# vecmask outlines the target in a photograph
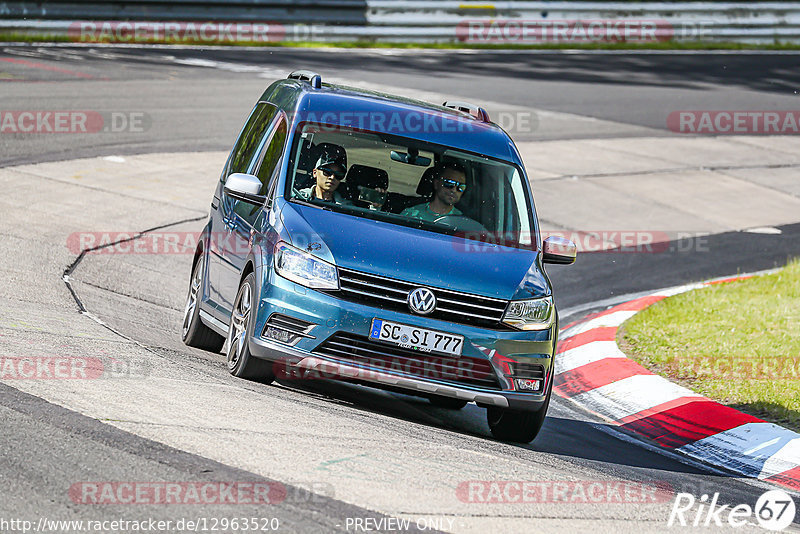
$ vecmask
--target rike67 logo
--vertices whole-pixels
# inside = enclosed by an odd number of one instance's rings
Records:
[[[719,493],[715,493],[711,499],[706,493],[697,500],[691,493],[677,493],[668,521],[668,527],[679,525],[685,527],[689,526],[706,528],[713,526],[719,527],[738,528],[756,524],[769,531],[780,531],[786,529],[795,520],[796,510],[795,503],[791,496],[781,490],[769,490],[761,495],[756,502],[755,507],[745,504],[741,504],[731,507],[731,505],[718,505]]]

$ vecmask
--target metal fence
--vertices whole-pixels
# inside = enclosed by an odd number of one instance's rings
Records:
[[[359,41],[481,44],[509,44],[582,43],[602,41],[729,41],[753,43],[800,42],[800,2],[771,2],[759,3],[737,2],[567,2],[411,0],[229,0],[225,2],[208,0],[129,0],[112,2],[51,0],[42,2],[0,2],[0,31],[64,34],[74,27],[76,21],[211,21],[262,22],[281,25],[281,41]]]
[[[124,0],[111,1],[83,0],[45,0],[40,2],[22,1],[0,1],[0,19],[19,19],[61,21],[92,20],[189,21],[226,21],[249,22],[345,24],[362,26],[366,24],[367,0]]]

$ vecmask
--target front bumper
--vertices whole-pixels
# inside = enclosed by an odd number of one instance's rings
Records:
[[[556,325],[549,330],[534,332],[498,331],[447,322],[368,306],[348,301],[298,285],[271,272],[266,272],[253,333],[249,341],[250,351],[254,356],[283,364],[282,370],[293,368],[304,370],[306,376],[347,380],[400,390],[423,396],[435,395],[460,399],[480,405],[523,410],[536,410],[545,402],[552,378]],[[497,379],[498,388],[490,388],[427,376],[414,375],[362,361],[348,361],[313,352],[337,332],[367,336],[372,320],[376,317],[409,325],[463,335],[465,340],[462,358],[487,361]],[[287,345],[262,336],[268,319],[275,313],[289,316],[314,324],[308,331],[309,335]],[[535,392],[517,391],[510,364],[542,365],[544,372],[542,387]]]

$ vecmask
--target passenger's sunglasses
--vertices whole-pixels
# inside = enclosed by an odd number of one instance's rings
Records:
[[[457,181],[450,179],[441,179],[443,187],[449,189],[456,188],[458,191],[463,193],[466,189],[467,185],[466,183],[461,183]]]
[[[341,171],[334,171],[330,169],[325,168],[321,168],[317,170],[319,170],[327,177],[331,177],[331,176],[340,181],[345,177],[345,172]]]

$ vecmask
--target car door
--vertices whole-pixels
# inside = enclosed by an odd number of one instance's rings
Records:
[[[242,271],[249,255],[254,234],[263,228],[265,212],[263,205],[259,206],[247,202],[232,200],[229,204],[224,201],[226,196],[223,191],[223,204],[227,210],[226,224],[229,231],[229,237],[222,241],[224,262],[219,272],[220,302],[220,311],[226,315],[225,322],[228,321],[238,289]],[[281,112],[277,112],[263,135],[259,146],[245,172],[257,176],[262,184],[260,194],[266,196],[270,189],[271,181],[277,177],[278,164],[282,156],[287,135],[287,125],[285,115]]]
[[[259,102],[253,109],[240,133],[224,168],[212,202],[210,242],[208,260],[209,299],[213,313],[217,319],[227,323],[230,316],[230,304],[225,301],[231,299],[223,287],[223,283],[228,277],[228,272],[237,269],[229,252],[234,247],[230,244],[235,238],[234,232],[236,225],[235,209],[237,201],[224,193],[224,182],[230,174],[238,172],[248,172],[278,112],[276,107],[266,102]]]

